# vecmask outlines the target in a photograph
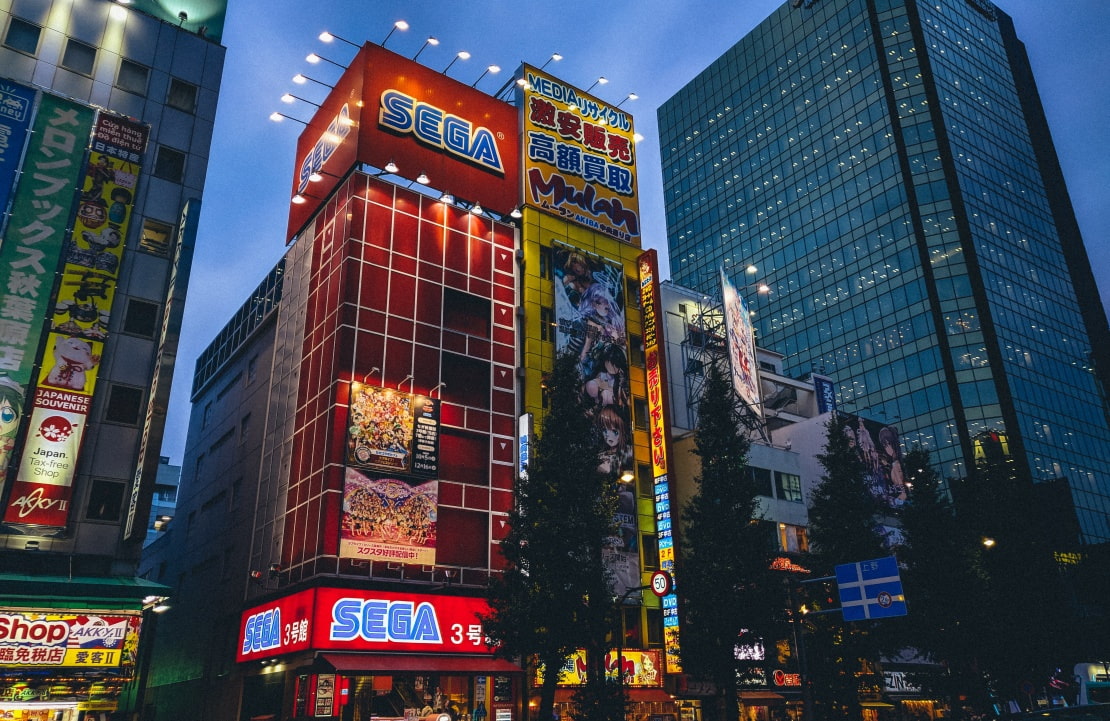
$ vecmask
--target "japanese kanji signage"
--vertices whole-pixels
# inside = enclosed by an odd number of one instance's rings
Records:
[[[0,667],[117,667],[135,664],[141,619],[136,615],[113,615],[61,613],[43,613],[0,611]]]
[[[50,309],[54,279],[62,252],[65,232],[71,215],[75,192],[84,169],[82,163],[87,147],[94,115],[93,109],[44,93],[33,126],[32,139],[27,150],[20,181],[13,198],[11,218],[0,246],[0,486],[4,485],[12,451],[27,398],[27,391],[43,331],[43,322]],[[35,506],[49,503],[50,499],[34,499]]]
[[[638,257],[638,264],[643,330],[643,339],[648,390],[649,432],[654,484],[654,499],[660,568],[670,574],[673,584],[675,573],[675,545],[671,503],[671,488],[668,472],[668,441],[666,429],[665,348],[661,325],[658,321],[659,286],[657,252],[649,249]],[[673,585],[660,599],[663,611],[665,664],[667,673],[681,673],[678,603]]]
[[[72,483],[107,332],[141,161],[148,137],[148,126],[102,112],[96,120],[90,153],[84,166],[72,235],[64,239],[60,261],[61,282],[49,302],[54,317],[41,356],[24,446],[11,496],[3,516],[6,523],[65,528],[72,491]]]
[[[632,118],[628,114],[525,64],[523,72],[526,82],[522,89],[524,163],[523,194],[525,203],[594,230],[638,246],[641,236],[635,164],[635,144]]]
[[[14,179],[30,125],[35,94],[33,89],[7,81],[0,80],[0,211],[7,208],[7,204],[14,185]],[[0,221],[0,231],[4,227]]]

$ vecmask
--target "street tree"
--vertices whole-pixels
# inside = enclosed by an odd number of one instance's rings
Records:
[[[811,494],[809,509],[809,529],[812,567],[817,578],[834,575],[836,565],[875,559],[888,555],[879,526],[880,506],[866,484],[867,467],[857,448],[856,438],[847,415],[833,414],[828,422],[825,452],[816,456],[824,471],[820,482]],[[812,691],[818,719],[858,719],[861,713],[860,693],[880,693],[882,687],[880,670],[877,665],[880,655],[880,640],[875,631],[875,621],[843,622],[839,614],[829,613],[806,617],[809,678],[803,680]],[[814,584],[806,588],[810,605],[821,611],[835,611],[834,588]]]
[[[598,442],[587,421],[590,412],[582,397],[576,357],[560,353],[545,381],[548,408],[538,432],[527,471],[518,477],[507,532],[500,546],[507,567],[491,579],[489,590],[490,613],[482,619],[486,632],[501,657],[535,659],[543,673],[538,719],[551,721],[556,687],[566,661],[579,649],[588,649],[589,685],[605,685],[604,664],[605,635],[610,628],[613,611],[612,579],[603,561],[603,548],[616,533],[617,493],[611,479],[598,471]],[[600,709],[582,708],[583,717],[592,721]]]
[[[700,459],[700,474],[694,479],[698,489],[682,510],[678,590],[683,616],[680,657],[685,672],[714,682],[717,690],[716,720],[737,718],[738,680],[751,676],[750,661],[738,660],[737,647],[742,636],[759,640],[767,636],[774,615],[782,609],[782,584],[770,572],[771,536],[757,513],[759,489],[746,464],[750,443],[742,431],[739,401],[729,380],[716,364],[709,364],[699,404],[695,453]]]
[[[909,495],[901,514],[903,541],[897,552],[902,569],[903,586],[912,615],[912,623],[891,625],[900,644],[931,663],[933,670],[917,673],[913,680],[924,689],[949,699],[951,708],[957,709],[961,698],[974,709],[987,708],[989,691],[984,652],[991,642],[983,633],[989,626],[997,604],[990,602],[986,575],[982,565],[983,547],[974,529],[957,519],[947,486],[941,482],[927,450],[917,447],[906,453],[903,464]]]

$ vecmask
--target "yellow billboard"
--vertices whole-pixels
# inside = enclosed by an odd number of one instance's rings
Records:
[[[523,119],[522,139],[524,147],[523,197],[525,204],[639,247],[641,232],[636,179],[635,140],[632,119],[627,113],[534,68],[523,65],[524,83],[519,90]]]

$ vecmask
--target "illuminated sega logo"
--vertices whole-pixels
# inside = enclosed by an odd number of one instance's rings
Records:
[[[351,641],[360,638],[366,641],[425,643],[441,643],[442,639],[434,607],[428,602],[391,601],[379,599],[342,598],[334,604],[329,632],[331,641]]]
[[[420,141],[434,147],[440,148],[502,175],[504,170],[493,133],[485,127],[476,127],[471,122],[416,99],[399,91],[391,89],[382,92],[379,123],[382,127],[403,134],[411,133]]]
[[[253,615],[248,618],[245,625],[242,647],[242,654],[278,648],[281,644],[281,613],[280,608],[274,608]]]
[[[303,192],[307,186],[311,175],[319,171],[343,141],[349,135],[352,124],[348,105],[345,103],[311,150],[306,156],[299,169],[297,193]]]

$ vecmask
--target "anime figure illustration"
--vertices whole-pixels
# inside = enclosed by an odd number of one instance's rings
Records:
[[[570,252],[562,268],[562,285],[567,298],[575,308],[579,308],[585,291],[597,281],[588,261],[585,256],[577,252]]]
[[[901,458],[901,452],[897,430],[891,426],[885,426],[879,432],[879,443],[881,450],[879,459],[883,469],[883,474],[887,484],[887,489],[890,505],[894,507],[902,506],[907,498],[907,492]]]
[[[593,283],[584,294],[579,310],[579,326],[584,336],[582,345],[579,351],[579,369],[583,378],[591,378],[600,364],[598,359],[606,345],[615,344],[622,346],[625,344],[625,323],[622,310],[607,287],[601,283]]]
[[[19,423],[24,407],[24,392],[22,387],[8,376],[0,376],[0,481],[5,476],[14,446],[19,427]]]
[[[88,167],[89,187],[82,191],[82,199],[93,200],[102,198],[105,183],[115,181],[115,171],[108,156],[100,155],[95,164]]]
[[[626,421],[613,406],[605,406],[598,411],[596,419],[596,425],[602,440],[602,448],[598,457],[598,472],[608,474],[614,474],[626,469],[630,469],[632,460],[631,445]]]
[[[596,374],[585,383],[585,392],[596,404],[604,406],[615,405],[626,407],[628,403],[627,366],[627,355],[623,347],[613,342],[602,347],[596,355],[597,365]]]
[[[84,391],[87,380],[87,372],[98,364],[100,357],[94,354],[92,343],[71,337],[58,337],[54,346],[54,352],[55,364],[47,376],[45,384],[53,387]]]

